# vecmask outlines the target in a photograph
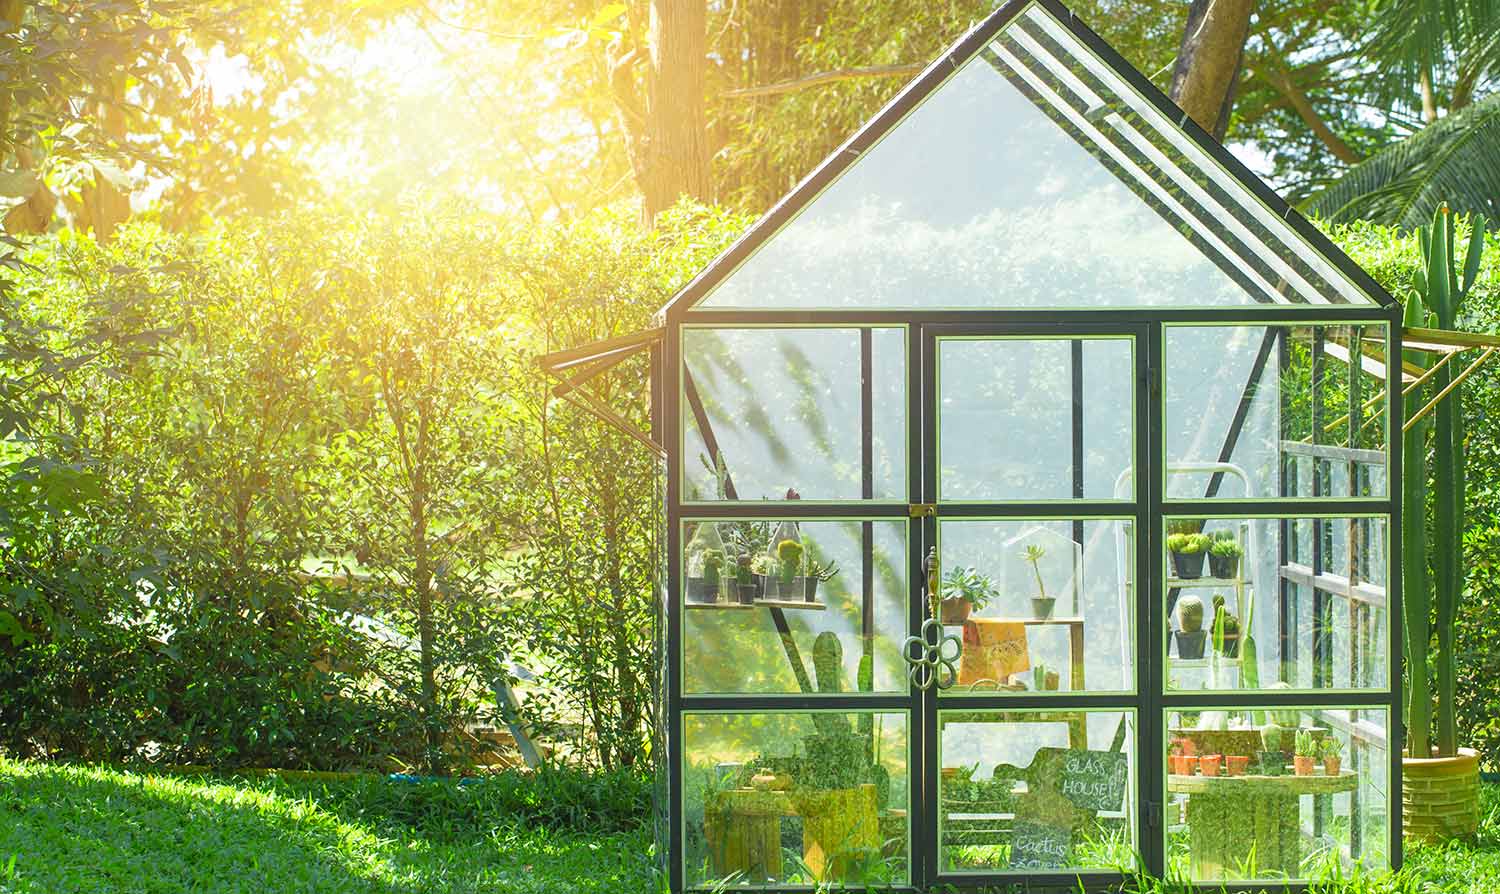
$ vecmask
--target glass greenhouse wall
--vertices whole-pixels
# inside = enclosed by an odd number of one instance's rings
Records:
[[[1326,870],[1399,864],[1398,507],[1388,482],[1399,479],[1401,356],[1399,307],[1364,273],[1200,131],[1061,6],[1038,0],[1007,5],[965,37],[662,310],[653,362],[653,429],[662,438],[660,844],[672,890],[1111,882],[1140,864],[1205,883],[1308,880]]]

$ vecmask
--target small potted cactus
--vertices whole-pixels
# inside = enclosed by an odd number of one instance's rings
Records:
[[[735,574],[736,589],[739,605],[753,605],[759,593],[759,588],[756,582],[753,566],[753,558],[748,555],[740,555],[736,561]]]
[[[1203,659],[1207,633],[1203,628],[1204,614],[1204,606],[1201,598],[1193,595],[1185,595],[1177,602],[1178,628],[1174,633],[1179,659]]]
[[[1178,533],[1167,536],[1166,547],[1170,551],[1174,576],[1179,579],[1188,580],[1201,578],[1206,554],[1212,543],[1212,537],[1199,533]]]
[[[811,603],[816,602],[817,587],[821,583],[825,583],[840,573],[836,563],[831,562],[826,565],[816,560],[808,560],[804,578],[804,595],[805,601]]]
[[[1238,578],[1240,561],[1244,551],[1231,531],[1223,531],[1214,536],[1208,550],[1208,563],[1211,577],[1223,580],[1233,580]]]
[[[1341,761],[1344,745],[1336,736],[1330,735],[1322,741],[1320,749],[1326,776],[1339,776],[1341,769]]]
[[[1220,594],[1214,594],[1212,601],[1214,610],[1212,631],[1215,651],[1226,658],[1237,658],[1239,654],[1240,626],[1238,618],[1227,610],[1224,597]]]
[[[1318,755],[1318,746],[1311,730],[1300,729],[1295,732],[1293,760],[1295,775],[1300,776],[1313,776],[1315,759]]]
[[[1056,671],[1050,670],[1046,664],[1038,662],[1033,669],[1033,690],[1038,692],[1045,691],[1057,691],[1060,686],[1060,674]]]
[[[786,601],[794,600],[801,601],[804,597],[805,586],[802,577],[802,566],[805,549],[799,540],[783,539],[775,543],[772,549],[772,573],[767,577],[766,596],[770,599]]]
[[[1284,774],[1285,756],[1282,749],[1283,727],[1274,722],[1265,725],[1261,731],[1261,737],[1263,749],[1259,754],[1260,774],[1267,776],[1280,776]]]

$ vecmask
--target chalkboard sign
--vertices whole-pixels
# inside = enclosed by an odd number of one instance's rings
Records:
[[[1128,783],[1128,757],[1121,752],[1069,749],[1041,748],[1033,765],[1033,770],[1045,767],[1043,772],[1056,773],[1055,784],[1058,792],[1079,809],[1091,811],[1117,811],[1123,808],[1125,791]]]
[[[1066,868],[1069,864],[1069,854],[1072,836],[1069,828],[1061,828],[1036,821],[1017,818],[1012,827],[1009,868],[1020,870],[1042,870]]]

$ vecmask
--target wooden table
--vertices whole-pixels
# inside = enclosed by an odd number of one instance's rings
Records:
[[[1355,790],[1358,782],[1355,772],[1345,771],[1334,777],[1319,773],[1309,776],[1272,776],[1256,775],[1210,777],[1169,774],[1167,792],[1188,795],[1186,822],[1189,828],[1191,874],[1195,881],[1212,881],[1226,878],[1230,873],[1241,874],[1253,863],[1256,877],[1298,877],[1300,873],[1300,798],[1307,795],[1328,795]]]

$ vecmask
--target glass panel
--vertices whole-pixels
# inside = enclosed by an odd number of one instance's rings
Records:
[[[791,493],[809,500],[906,500],[906,363],[905,330],[897,328],[870,329],[870,462],[868,494],[864,482],[862,331],[854,328],[762,328],[716,329],[685,327],[682,331],[685,377],[682,401],[684,496],[686,502],[734,499],[753,501],[786,499]],[[715,443],[722,459],[722,477],[716,474],[709,442]]]
[[[1025,712],[963,712],[939,711],[940,782],[939,835],[940,865],[945,872],[1055,872],[1062,869],[1131,870],[1136,862],[1134,713],[1121,711]]]
[[[1042,8],[1033,6],[1006,27],[994,42],[970,59],[707,296],[702,306],[776,308],[1148,307],[1307,303],[1375,303],[1256,197],[1081,45]]]
[[[938,390],[939,498],[945,501],[1027,501],[1077,499],[1130,499],[1133,491],[1131,471],[1134,452],[1133,340],[1127,337],[1063,339],[997,338],[943,338],[938,340]]]
[[[905,521],[816,520],[742,521],[684,523],[684,583],[683,690],[693,693],[907,692],[906,667],[899,652],[908,628],[907,525]]]
[[[689,887],[735,888],[802,885],[897,887],[908,881],[909,830],[908,733],[905,713],[829,713],[792,713],[684,714],[685,879]]]
[[[1386,449],[1384,358],[1386,326],[1376,323],[1355,326],[1166,326],[1164,332],[1164,433],[1167,499],[1261,499],[1271,497],[1377,497],[1385,495]],[[1350,344],[1363,344],[1362,360],[1350,382]]]
[[[1388,546],[1385,516],[1348,518],[1168,519],[1166,545],[1168,636],[1167,686],[1178,691],[1284,688],[1384,690],[1390,686],[1388,642],[1391,632],[1386,600]]]
[[[947,519],[939,521],[941,614],[951,633],[960,633],[963,644],[957,685],[947,693],[1129,691],[1134,689],[1134,526],[1130,520],[997,520]]]
[[[1391,789],[1387,715],[1385,709],[1257,709],[1239,706],[1225,709],[1167,713],[1167,849],[1169,874],[1199,882],[1315,879],[1335,870],[1347,877],[1357,864],[1367,871],[1388,868]]]

